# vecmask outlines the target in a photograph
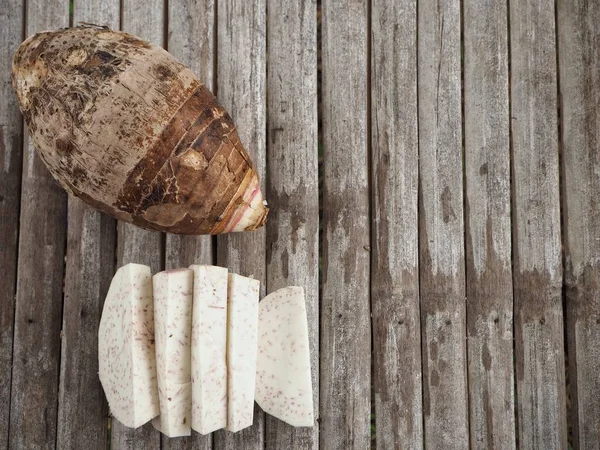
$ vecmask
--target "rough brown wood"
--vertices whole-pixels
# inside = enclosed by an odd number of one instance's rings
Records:
[[[239,0],[219,0],[217,4],[217,78],[218,82],[217,91],[221,103],[230,112],[239,132],[241,140],[254,162],[264,190],[266,163],[265,135],[266,125],[266,9],[265,0],[250,2]],[[261,281],[261,298],[265,292],[266,269],[265,242],[265,230],[263,228],[253,232],[227,234],[218,237],[217,246],[217,263],[243,276],[252,276]],[[261,450],[264,446],[264,414],[255,406],[253,425],[237,433],[221,431],[215,433],[215,448],[221,450]]]
[[[594,2],[560,0],[558,4],[558,44],[562,123],[563,187],[564,246],[566,253],[565,281],[567,286],[567,324],[571,397],[573,401],[572,416],[574,447],[581,450],[600,450],[600,219],[598,205],[600,194],[600,160],[600,130],[598,124],[600,113],[600,4]]]
[[[372,34],[371,81],[372,97],[371,117],[372,129],[372,221],[371,300],[372,305],[376,444],[379,449],[423,449],[421,347],[419,290],[417,193],[418,183],[418,156],[417,95],[417,6],[414,0],[377,0],[372,3]]]
[[[157,232],[146,231],[127,223],[119,222],[117,229],[117,268],[130,262],[149,265],[153,273],[158,273],[162,268],[164,243],[163,235]],[[122,29],[148,40],[156,45],[163,45],[164,5],[163,0],[125,0],[122,4]],[[160,433],[149,423],[138,429],[134,430],[126,428],[115,419],[111,420],[111,450],[160,450]]]
[[[98,376],[98,327],[105,297],[114,272],[116,224],[114,220],[86,205],[76,198],[69,196],[68,206],[67,242],[63,308],[63,318],[57,436],[57,449],[77,448],[82,450],[106,448],[108,435],[108,408]],[[76,0],[73,6],[75,23],[81,21],[94,22],[118,28],[119,16],[119,1],[100,4],[85,0]]]
[[[425,433],[425,448],[430,449],[465,449],[469,447],[466,340],[462,163],[461,120],[461,66],[460,1],[452,0],[443,3],[429,0],[418,4],[418,73],[420,184],[420,268],[423,380],[423,409]]]
[[[66,231],[66,195],[54,181],[27,138],[24,150],[16,301],[9,440],[10,450],[41,449],[54,449],[56,437],[62,298],[64,254]],[[26,15],[27,35],[46,29],[50,29],[68,25],[68,4],[61,1],[28,1]]]
[[[211,0],[204,1],[192,0],[169,0],[168,5],[168,40],[167,47],[169,52],[189,67],[196,76],[208,87],[214,92],[214,36],[215,2]],[[209,236],[190,236],[166,234],[166,269],[186,267],[192,264],[213,264],[213,238]],[[212,448],[212,435],[203,436],[193,431],[191,437],[172,439],[162,436],[162,450],[208,450]]]
[[[519,441],[520,448],[550,450],[567,448],[563,323],[561,295],[562,283],[558,152],[557,100],[554,0],[510,2],[511,102],[511,120],[513,159],[513,188],[514,210],[513,217],[515,332]]]
[[[370,446],[371,386],[371,341],[369,291],[370,253],[368,146],[368,91],[367,2],[353,0],[346,2],[326,2],[323,6],[322,42],[323,72],[322,80],[324,157],[323,162],[324,189],[323,198],[324,208],[321,325],[320,447],[326,449],[366,449]]]
[[[311,428],[294,428],[271,416],[266,416],[265,448],[270,450],[289,449],[319,449],[318,439],[319,341],[318,229],[319,223],[318,184],[317,111],[317,78],[316,1],[301,2],[286,0],[269,0],[267,5],[268,17],[267,43],[268,65],[268,144],[269,180],[268,195],[271,211],[267,225],[267,283],[268,293],[289,285],[298,285],[305,289],[312,371],[313,403],[315,410],[315,426]]]
[[[508,48],[507,3],[490,0],[465,0],[464,5],[464,74],[466,221],[466,252],[468,355],[468,382],[470,406],[470,441],[472,449],[514,449],[516,444],[515,434],[513,358],[513,315],[511,253],[510,162],[510,136],[508,74]]]
[[[13,0],[3,3],[0,13],[0,88],[0,170],[0,281],[0,354],[0,449],[8,449],[8,444],[11,386],[15,300],[17,271],[17,257],[19,226],[20,190],[21,185],[23,132],[22,119],[18,109],[17,100],[12,90],[10,77],[12,57],[23,37],[25,26],[22,0]]]

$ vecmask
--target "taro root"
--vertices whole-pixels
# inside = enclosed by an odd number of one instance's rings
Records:
[[[112,281],[104,305],[98,333],[99,375],[112,415],[123,424],[128,427],[136,428],[144,424],[159,414],[154,333],[154,316],[152,278],[150,267],[138,264],[129,264],[119,268]]]
[[[227,369],[228,373],[227,383],[228,405],[227,431],[236,432],[252,425],[253,421],[257,355],[258,311],[260,281],[231,273],[230,272],[228,287]]]
[[[36,34],[22,43],[14,57],[12,70],[13,82],[21,110],[38,153],[58,183],[69,192],[96,208],[116,218],[148,229],[184,234],[215,234],[256,229],[264,224],[268,211],[263,200],[256,171],[241,143],[232,120],[210,92],[191,71],[163,49],[129,34],[100,27],[86,25],[73,28]]]
[[[227,367],[226,360],[227,338],[227,302],[228,268],[204,265],[193,265],[189,267],[194,271],[193,287],[191,372],[192,384],[192,429],[202,434],[207,434],[227,426]]]
[[[258,405],[266,412],[293,426],[314,426],[314,419],[308,327],[304,291],[302,287],[290,286],[276,291],[265,297],[259,304],[259,326],[256,389],[255,394]]]
[[[192,429],[204,435],[223,428],[236,433],[253,424],[254,400],[267,413],[295,427],[314,426],[314,418],[308,326],[304,291],[302,287],[292,286],[277,290],[259,302],[260,281],[228,272],[227,268],[203,265],[160,272],[152,278],[149,266],[129,264],[120,268],[113,279],[104,306],[98,334],[99,376],[113,416],[127,426],[136,428],[151,420],[154,427],[169,437],[189,436]]]
[[[192,300],[194,275],[192,270],[184,268],[164,271],[153,276],[154,311],[156,366],[160,415],[153,420],[153,426],[169,437],[187,436],[191,435],[191,343],[192,315]]]

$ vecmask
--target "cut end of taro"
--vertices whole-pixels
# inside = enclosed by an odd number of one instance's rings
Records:
[[[240,201],[238,201],[233,212],[225,224],[222,233],[232,232],[253,231],[263,226],[266,222],[267,216],[269,211],[260,188],[258,177],[254,171],[252,177],[247,185]]]

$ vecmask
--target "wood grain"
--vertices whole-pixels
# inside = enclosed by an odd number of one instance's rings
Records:
[[[417,188],[418,183],[418,141],[416,0],[377,0],[372,3],[372,25],[371,82],[372,102],[371,112],[372,134],[372,217],[371,302],[372,306],[376,444],[379,449],[423,449],[421,346],[419,291]]]
[[[115,223],[113,219],[89,207],[74,197],[70,197],[68,211],[69,215],[67,245],[67,254],[64,294],[60,381],[57,438],[57,448],[97,449],[105,447],[107,442],[108,408],[98,376],[98,328],[105,296],[114,273]]]
[[[16,303],[14,330],[14,345],[9,442],[10,450],[32,449],[55,449],[56,436],[62,302],[63,270],[66,229],[66,195],[53,179],[34,149],[32,142],[27,139],[24,148]],[[56,1],[28,1],[26,14],[27,36],[39,31],[66,26],[69,22],[68,3]]]
[[[459,0],[431,1],[398,0],[323,2],[324,237],[322,314],[319,318],[316,67],[316,1],[262,0],[256,3],[237,0],[123,0],[123,28],[167,47],[215,90],[233,117],[260,173],[272,211],[265,231],[219,237],[218,262],[244,275],[256,275],[270,291],[287,284],[303,285],[307,291],[316,406],[322,415],[317,428],[296,430],[258,411],[254,426],[240,434],[217,433],[215,447],[221,449],[370,448],[370,357],[369,294],[372,302],[374,407],[378,448],[508,448],[567,449],[561,293],[562,283],[559,177],[562,184],[568,353],[573,405],[574,448],[600,450],[600,339],[599,196],[600,6],[595,2],[558,0],[556,36],[553,0],[510,2],[463,0],[464,175],[461,162],[460,19]],[[115,222],[72,199],[68,202],[27,141],[10,84],[10,59],[23,37],[41,29],[53,29],[68,25],[68,1],[5,0],[0,13],[0,225],[0,449],[106,448],[106,405],[96,378],[96,334],[101,305],[113,271]],[[213,263],[214,238],[164,236],[119,223],[116,254],[119,266],[130,261],[151,264],[153,271],[197,262]],[[112,420],[112,449],[160,449],[162,440],[150,424],[135,432]],[[74,19],[119,27],[120,13],[115,3],[74,0]],[[210,449],[212,438],[196,435],[191,439],[163,439],[162,449]],[[512,314],[514,289],[517,391],[513,393]],[[559,129],[563,166],[559,166]]]
[[[515,331],[519,442],[521,448],[550,450],[567,448],[563,324],[561,293],[562,285],[561,239],[559,189],[556,64],[554,0],[540,1],[527,1],[510,4],[511,100],[511,120],[513,159],[513,188],[514,210],[513,216]]]
[[[464,106],[465,115],[466,253],[468,353],[468,381],[470,405],[470,442],[472,448],[514,449],[516,445],[514,409],[513,344],[513,308],[511,256],[510,159],[510,136],[508,74],[508,46],[507,5],[493,0],[469,0],[464,2]]]
[[[265,140],[266,120],[266,9],[265,0],[250,2],[239,0],[219,0],[217,4],[217,81],[217,92],[220,103],[229,111],[237,127],[242,142],[254,163],[260,178],[262,191],[265,192],[266,158],[266,144]],[[217,239],[217,263],[243,276],[251,276],[261,281],[261,298],[265,292],[266,270],[266,257],[265,248],[266,236],[264,227],[256,231],[221,235]],[[258,450],[264,448],[264,414],[255,406],[253,425],[237,433],[221,431],[215,433],[215,448],[221,450]]]
[[[322,89],[323,93],[323,127],[324,149],[323,169],[324,183],[323,201],[324,205],[321,329],[320,447],[326,449],[365,449],[370,446],[371,384],[371,350],[369,290],[370,254],[368,147],[368,100],[367,5],[364,1],[353,0],[346,2],[328,2],[323,5],[322,45],[323,69]]]
[[[168,0],[168,40],[167,45],[168,51],[183,63],[188,66],[201,81],[214,92],[214,66],[215,2],[211,0],[202,1],[194,0]],[[213,236],[190,236],[166,234],[166,269],[186,267],[192,264],[213,264]],[[212,435],[203,436],[193,431],[191,437],[172,439],[162,436],[162,450],[208,450],[212,448]]]
[[[215,16],[215,2],[211,0],[204,1],[192,0],[170,0],[168,4],[168,42],[167,47],[170,53],[190,68],[213,93],[215,88],[214,64]],[[166,268],[187,267],[192,264],[213,264],[213,238],[209,236],[190,236],[166,234]]]
[[[163,268],[164,245],[164,235],[160,233],[147,231],[126,223],[118,221],[117,230],[117,268],[130,262],[149,265],[153,273],[159,272]],[[123,30],[147,40],[156,45],[164,45],[164,0],[123,0],[121,12],[122,16],[121,26]],[[114,418],[111,423],[111,449],[122,450],[160,450],[160,433],[149,423],[138,429],[130,429],[125,427]]]
[[[10,0],[3,3],[0,13],[0,49],[0,129],[0,276],[1,281],[0,286],[0,449],[8,449],[11,387],[11,373],[12,369],[14,320],[17,268],[19,224],[20,194],[22,166],[23,125],[16,97],[11,86],[11,68],[12,58],[23,38],[25,27],[23,0]]]
[[[98,376],[98,329],[104,300],[114,272],[116,223],[113,219],[93,209],[74,197],[69,196],[66,259],[63,310],[63,318],[57,434],[57,448],[98,449],[106,447],[108,435],[108,408]],[[75,23],[82,21],[98,23],[115,28],[119,26],[119,2],[114,1],[102,4],[84,0],[76,0],[73,6]]]
[[[460,1],[452,0],[443,3],[431,1],[420,2],[418,11],[419,129],[420,187],[420,269],[423,377],[423,408],[425,432],[425,448],[430,449],[464,449],[469,448],[466,340],[462,162]]]
[[[596,2],[568,1],[560,0],[558,4],[558,46],[562,123],[562,149],[563,159],[562,182],[563,186],[564,246],[566,253],[565,281],[567,286],[567,324],[571,394],[573,405],[574,447],[581,450],[600,450],[600,320],[600,219],[597,200],[600,195],[600,160],[600,134],[598,123],[600,111],[600,5]]]
[[[266,449],[318,449],[319,333],[318,233],[319,221],[317,123],[317,76],[316,1],[299,2],[286,0],[269,0],[267,6],[268,78],[267,82],[269,119],[268,124],[268,165],[269,179],[268,194],[271,210],[267,225],[267,283],[268,293],[292,284],[305,288],[311,358],[313,394],[313,405],[315,409],[315,426],[311,428],[294,428],[267,414],[265,443]]]

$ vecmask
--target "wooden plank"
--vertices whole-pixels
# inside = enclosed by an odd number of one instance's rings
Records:
[[[371,297],[373,324],[373,338],[376,446],[380,449],[407,448],[417,450],[423,448],[421,347],[419,290],[417,193],[418,185],[418,165],[417,82],[417,6],[415,0],[377,0],[372,3],[372,54],[371,58],[372,126],[372,211],[373,229],[371,269]]]
[[[107,447],[108,408],[98,376],[98,328],[103,304],[114,270],[116,224],[113,219],[93,209],[74,197],[68,196],[68,222],[63,312],[63,318],[57,435],[57,448],[98,449]],[[73,23],[84,21],[119,28],[119,1],[112,1],[101,5],[85,0],[75,0],[73,6]]]
[[[33,144],[29,139],[25,139],[22,186],[16,304],[14,331],[14,345],[9,442],[9,449],[55,449],[56,435],[62,301],[63,271],[66,230],[66,194],[53,179],[42,161],[35,152]],[[40,31],[67,26],[69,22],[68,4],[64,2],[32,0],[27,2],[26,23],[28,36]]]
[[[441,3],[433,0],[426,0],[418,7],[418,74],[420,185],[420,278],[422,314],[423,404],[425,435],[425,447],[429,449],[463,449],[469,446],[467,382],[464,251],[461,107],[461,47],[460,0],[449,0]]]
[[[600,222],[597,200],[600,195],[600,160],[600,137],[598,126],[600,111],[600,6],[597,2],[567,1],[560,0],[558,4],[558,44],[562,123],[563,179],[564,246],[566,253],[565,279],[567,287],[567,324],[571,394],[573,405],[574,447],[583,450],[600,449],[599,431],[600,427],[600,264]]]
[[[218,82],[217,91],[220,102],[229,112],[237,126],[241,141],[247,150],[254,163],[260,178],[262,191],[265,192],[266,164],[266,144],[265,140],[266,120],[266,7],[265,0],[250,2],[239,0],[219,0],[217,4],[217,78]],[[253,232],[235,233],[219,236],[217,242],[217,260],[218,264],[244,276],[251,276],[261,281],[261,298],[264,294],[266,277],[265,227]],[[262,449],[264,445],[264,415],[256,405],[253,426],[236,433],[221,431],[215,433],[215,448],[220,450],[255,449]]]
[[[322,70],[324,159],[323,164],[324,189],[323,198],[323,245],[321,330],[320,447],[326,449],[364,449],[370,447],[371,385],[371,344],[369,288],[370,256],[369,251],[370,239],[368,149],[368,13],[367,2],[353,0],[346,2],[327,2],[323,5],[322,30]]]
[[[215,2],[211,0],[200,2],[193,0],[168,0],[168,40],[167,47],[169,52],[189,67],[200,79],[206,85],[214,92],[214,37]],[[209,236],[187,236],[166,234],[166,269],[186,267],[192,264],[213,264],[213,238]],[[192,431],[192,436],[183,438],[172,439],[162,436],[162,450],[209,450],[212,446],[212,435],[204,436]]]
[[[0,104],[0,175],[0,239],[0,313],[0,449],[8,449],[8,444],[13,346],[13,326],[15,306],[17,267],[18,232],[20,198],[23,131],[22,120],[18,107],[17,100],[11,85],[11,70],[12,58],[23,38],[25,26],[23,0],[11,0],[3,3],[0,13],[0,49],[0,96],[3,100]]]
[[[149,265],[154,273],[162,271],[164,251],[164,235],[160,233],[147,231],[123,222],[118,222],[117,233],[117,267],[132,262]],[[122,0],[121,11],[122,18],[121,25],[123,30],[132,33],[157,45],[164,45],[164,0]],[[111,421],[111,449],[122,450],[160,450],[160,433],[149,423],[138,429],[128,429],[115,419]]]
[[[470,409],[470,442],[472,448],[514,449],[516,445],[514,410],[513,343],[513,298],[511,261],[510,136],[508,78],[508,45],[507,4],[491,0],[465,0],[464,5],[464,79],[466,214],[466,268],[468,351],[468,378]]]
[[[267,286],[269,292],[290,285],[302,286],[305,290],[310,342],[313,394],[313,404],[315,408],[315,427],[294,428],[271,416],[266,416],[265,448],[274,450],[285,449],[318,449],[319,331],[319,294],[318,271],[319,221],[317,119],[317,68],[316,1],[269,0],[267,7],[268,79],[267,83],[269,120],[268,124],[269,200],[271,209],[267,227]]]
[[[215,4],[214,0],[199,2],[192,0],[169,0],[168,5],[168,50],[172,54],[193,71],[205,85],[214,92],[215,85],[214,68],[214,24]],[[166,238],[166,268],[186,267],[192,264],[213,264],[213,239],[209,236],[187,236],[168,234]]]
[[[97,331],[104,301],[114,270],[116,224],[114,220],[86,205],[76,198],[69,196],[68,207],[67,255],[66,259],[64,297],[57,440],[57,448],[95,449],[105,447],[107,443],[108,407],[98,378]],[[83,21],[119,28],[119,2],[113,2],[100,5],[84,0],[75,0],[73,7],[74,13],[73,20],[74,24]]]
[[[57,440],[57,448],[98,449],[106,447],[107,440],[108,408],[98,376],[98,327],[105,297],[114,272],[115,220],[89,207],[75,197],[69,197],[69,213],[63,318]]]
[[[518,409],[519,444],[521,448],[550,450],[567,448],[567,441],[562,303],[561,297],[562,279],[558,152],[557,101],[554,0],[534,1],[510,2],[511,102],[511,123],[513,150],[513,202],[515,337]]]

